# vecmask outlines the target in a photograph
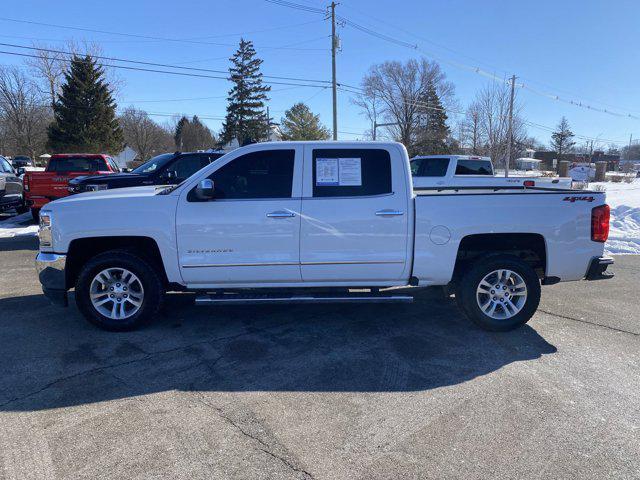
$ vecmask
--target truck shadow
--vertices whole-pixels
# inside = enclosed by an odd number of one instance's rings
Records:
[[[338,305],[251,307],[194,307],[192,295],[170,295],[163,313],[151,326],[137,332],[109,333],[95,329],[83,320],[73,304],[67,309],[52,307],[42,295],[0,299],[0,336],[4,353],[0,359],[0,411],[29,411],[79,405],[173,390],[235,392],[270,391],[341,392],[394,392],[426,390],[462,383],[497,370],[510,363],[537,359],[557,350],[529,326],[507,333],[488,333],[474,327],[460,315],[450,301],[429,290],[422,290],[413,305]]]

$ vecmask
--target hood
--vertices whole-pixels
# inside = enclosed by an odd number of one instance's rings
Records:
[[[49,205],[55,206],[58,205],[69,205],[74,203],[92,201],[107,201],[111,199],[132,199],[144,197],[153,197],[160,191],[169,187],[167,186],[142,186],[136,187],[113,189],[91,192],[82,193],[61,198],[49,203],[44,209],[46,210]]]
[[[138,174],[134,173],[123,173],[106,174],[98,175],[86,175],[77,177],[69,181],[69,185],[88,184],[96,183],[96,184],[109,182],[121,180],[129,180],[135,178],[144,177],[145,175]]]

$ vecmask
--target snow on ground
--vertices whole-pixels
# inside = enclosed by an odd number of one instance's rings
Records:
[[[589,184],[589,189],[600,188],[606,189],[606,201],[611,208],[610,234],[604,250],[609,254],[640,254],[640,178],[631,183],[621,183],[599,182]]]
[[[0,238],[4,238],[27,235],[36,235],[38,230],[38,225],[34,223],[30,211],[21,215],[12,217],[0,222]]]

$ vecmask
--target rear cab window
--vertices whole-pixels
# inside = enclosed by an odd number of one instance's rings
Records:
[[[493,171],[491,161],[487,160],[483,160],[469,159],[468,160],[460,159],[457,163],[455,175],[486,175],[493,176]]]
[[[382,149],[333,149],[317,148],[313,150],[312,161],[313,197],[345,197],[383,195],[393,193],[392,186],[391,160],[389,151]]]
[[[49,161],[47,171],[54,172],[86,172],[107,171],[108,169],[104,158],[98,157],[77,155],[79,156],[59,157],[52,157]]]

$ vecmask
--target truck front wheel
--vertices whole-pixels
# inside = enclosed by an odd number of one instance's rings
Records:
[[[540,282],[536,273],[531,266],[517,257],[509,255],[496,255],[487,257],[474,263],[470,270],[464,274],[457,293],[459,297],[459,303],[466,316],[483,329],[493,331],[506,331],[514,329],[524,324],[533,316],[539,304],[541,292]]]
[[[112,250],[98,255],[89,260],[82,268],[78,276],[75,287],[75,298],[77,306],[88,321],[102,329],[113,331],[125,331],[135,329],[151,320],[159,311],[163,296],[163,283],[156,269],[140,256],[124,250]]]

